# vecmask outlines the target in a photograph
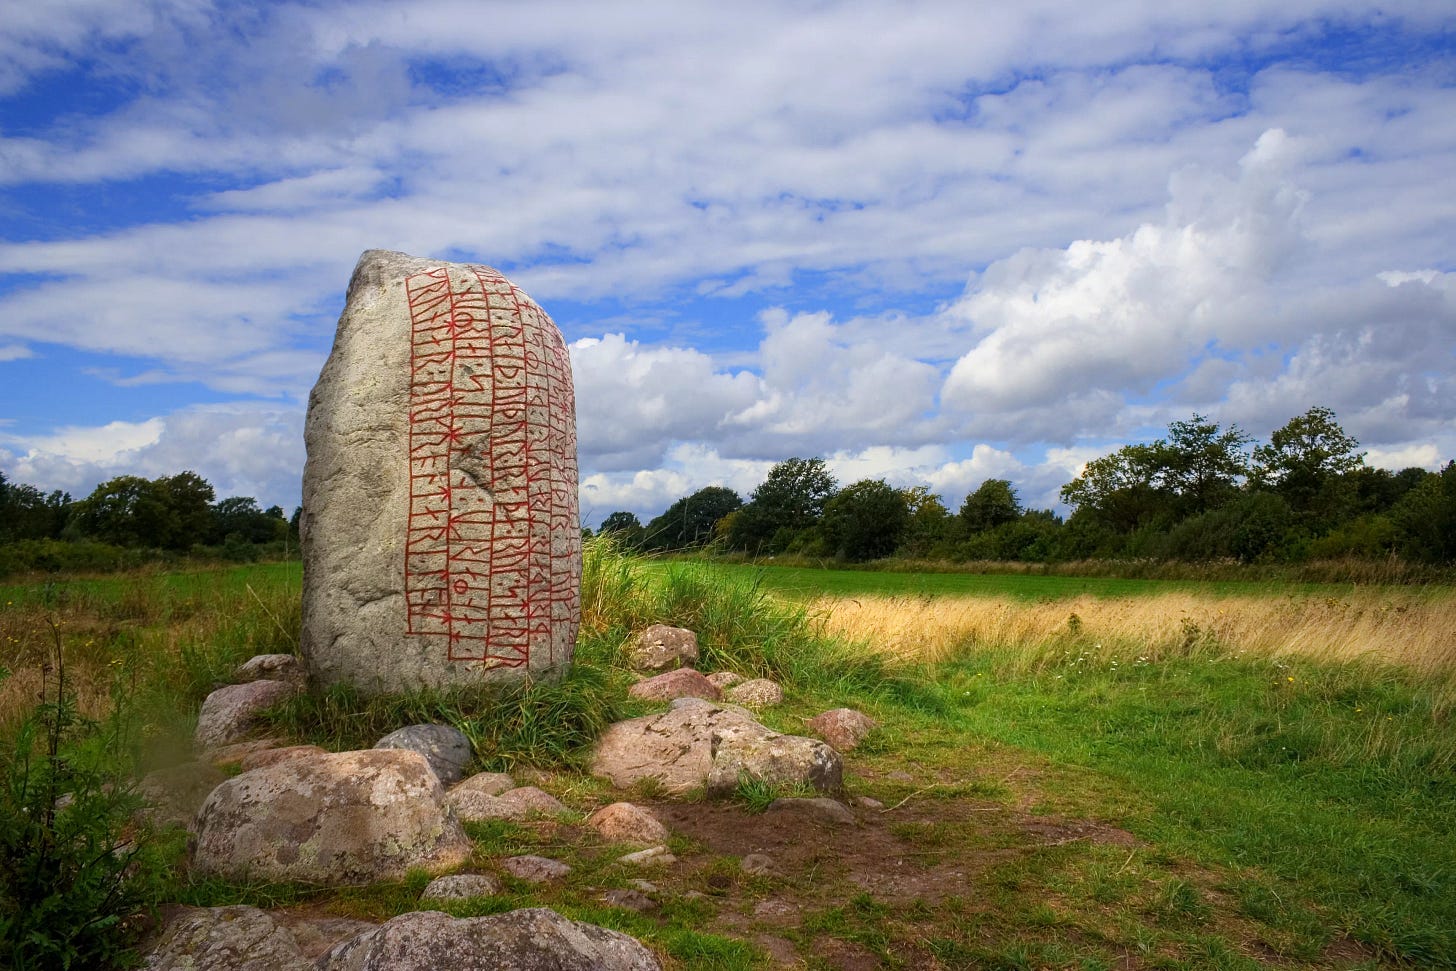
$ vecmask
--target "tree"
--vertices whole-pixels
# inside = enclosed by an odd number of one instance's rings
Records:
[[[171,549],[183,550],[206,540],[212,524],[214,489],[205,479],[190,470],[155,480],[162,493],[167,510],[167,524],[161,545]]]
[[[1168,440],[1155,443],[1154,461],[1161,485],[1176,497],[1181,515],[1196,515],[1217,507],[1234,495],[1240,482],[1248,473],[1248,457],[1244,449],[1253,439],[1234,425],[1221,432],[1218,424],[1196,413],[1189,420],[1170,423]]]
[[[889,556],[898,546],[910,521],[910,513],[903,494],[882,480],[862,480],[844,488],[827,500],[819,526],[829,546],[837,556],[852,562],[860,562]]]
[[[193,472],[184,472],[173,476],[149,480],[134,476],[120,476],[99,485],[88,497],[77,504],[77,524],[84,533],[117,545],[185,549],[208,538],[213,524],[213,487]]]
[[[600,535],[612,537],[621,547],[629,549],[640,549],[644,543],[645,531],[638,517],[630,511],[615,511],[603,519],[598,531]]]
[[[822,516],[825,504],[835,491],[836,482],[822,458],[805,459],[795,457],[776,464],[763,482],[752,494],[749,501],[734,518],[731,541],[736,548],[778,552],[786,548],[798,534],[814,526]]]
[[[708,486],[675,502],[663,513],[649,522],[646,528],[647,544],[653,549],[681,549],[706,545],[713,540],[718,522],[744,505],[741,497],[731,489],[721,486]]]
[[[283,538],[289,527],[283,518],[281,508],[275,506],[266,511],[260,509],[253,497],[230,497],[218,501],[213,508],[213,526],[210,537],[213,542],[222,542],[234,537],[238,541],[254,544],[260,544]]]
[[[903,556],[913,558],[928,558],[936,546],[950,539],[952,524],[956,521],[940,497],[932,493],[924,485],[901,490],[901,495],[908,512],[909,519],[898,553]]]
[[[1418,485],[1403,496],[1390,513],[1397,532],[1399,550],[1409,558],[1434,563],[1456,563],[1456,462],[1449,462],[1439,474],[1430,474]]]
[[[1272,433],[1269,444],[1255,448],[1253,477],[1261,486],[1272,489],[1287,501],[1296,514],[1312,525],[1327,526],[1341,516],[1355,501],[1355,481],[1346,477],[1364,465],[1364,453],[1357,452],[1358,441],[1344,432],[1329,407],[1315,406]]]
[[[1081,518],[1090,526],[1101,527],[1119,534],[1129,533],[1154,521],[1168,510],[1168,495],[1158,485],[1159,458],[1157,446],[1134,444],[1124,446],[1116,452],[1089,462],[1080,476],[1061,488],[1061,500],[1074,508],[1074,518]]]
[[[958,513],[970,533],[985,532],[1005,523],[1015,521],[1022,513],[1022,507],[1009,480],[992,478],[985,481],[973,492],[967,496]]]
[[[31,539],[58,538],[69,519],[71,500],[69,495],[57,490],[48,495],[32,485],[10,482],[0,471],[0,542]]]

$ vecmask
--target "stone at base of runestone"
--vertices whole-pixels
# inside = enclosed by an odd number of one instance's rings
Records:
[[[670,700],[686,697],[694,697],[715,701],[723,697],[720,689],[699,672],[689,668],[680,668],[641,681],[629,688],[629,696],[644,700]]]
[[[726,691],[726,696],[729,701],[751,708],[758,708],[781,704],[784,698],[782,687],[778,683],[768,679],[754,679],[737,684]]]
[[[452,726],[440,724],[417,724],[404,727],[388,734],[375,743],[375,749],[399,749],[417,752],[424,756],[442,784],[448,787],[460,781],[473,755],[473,746],[465,734]]]
[[[627,802],[618,802],[598,809],[587,818],[586,824],[607,840],[613,842],[648,846],[664,842],[669,838],[670,834],[666,827],[647,810]]]
[[[566,864],[536,855],[521,855],[503,859],[500,863],[501,868],[514,877],[529,883],[542,883],[563,878],[571,871],[571,867]]]
[[[194,739],[195,746],[204,749],[214,748],[246,737],[258,724],[261,712],[296,693],[299,686],[288,682],[268,680],[258,680],[224,687],[212,691],[204,701],[199,713]]]
[[[847,708],[840,708],[824,712],[807,722],[808,728],[840,752],[847,752],[858,746],[879,724],[859,711]]]
[[[409,912],[336,947],[318,961],[317,971],[516,971],[660,971],[661,965],[645,946],[624,934],[566,918],[547,908],[534,908],[485,917],[454,918],[436,911]]]
[[[168,920],[159,939],[146,956],[144,967],[150,971],[309,971],[314,965],[301,951],[292,933],[263,911],[251,906],[227,906],[211,908],[183,908]]]
[[[493,896],[501,892],[501,885],[498,879],[488,874],[457,874],[438,877],[426,886],[421,895],[421,900],[457,900]]]
[[[629,666],[634,670],[643,673],[659,672],[696,664],[699,657],[697,634],[688,629],[663,625],[654,625],[639,633],[626,649]]]

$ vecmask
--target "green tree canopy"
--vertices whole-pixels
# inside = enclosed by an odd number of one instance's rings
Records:
[[[679,549],[706,545],[713,540],[717,523],[743,505],[743,499],[733,490],[722,486],[708,486],[675,502],[664,512],[650,521],[646,527],[647,543],[653,549]]]
[[[852,562],[860,562],[890,556],[900,544],[910,520],[910,512],[903,493],[881,480],[862,480],[844,488],[827,500],[819,527],[827,543],[836,555]]]
[[[1297,515],[1316,523],[1326,523],[1340,516],[1355,501],[1356,483],[1348,476],[1364,465],[1364,454],[1356,451],[1359,442],[1344,431],[1330,408],[1315,406],[1271,434],[1270,443],[1255,448],[1253,476],[1259,484],[1276,492],[1286,500]]]
[[[1022,506],[1009,480],[993,478],[987,480],[966,497],[960,509],[959,514],[968,531],[974,534],[986,531],[1019,518],[1022,513]]]
[[[1226,430],[1196,412],[1189,420],[1170,423],[1168,439],[1154,443],[1158,482],[1173,495],[1184,515],[1202,513],[1217,507],[1234,495],[1240,482],[1248,473],[1248,456],[1245,448],[1253,439],[1233,424]]]
[[[763,482],[752,494],[748,503],[734,515],[730,536],[731,545],[741,549],[777,552],[787,547],[796,535],[814,526],[822,516],[826,501],[834,494],[837,484],[822,458],[806,459],[795,457],[776,464]]]

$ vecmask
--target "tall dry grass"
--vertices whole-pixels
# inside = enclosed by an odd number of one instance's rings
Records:
[[[895,658],[923,662],[945,661],[977,650],[1024,651],[1030,658],[1055,647],[1057,655],[1074,643],[1081,650],[1107,656],[1132,654],[1152,660],[1194,654],[1296,655],[1330,663],[1365,662],[1395,666],[1456,685],[1456,594],[1410,594],[1393,599],[1389,593],[1356,591],[1345,597],[1212,597],[1175,593],[1123,598],[1083,598],[1036,603],[997,598],[909,597],[822,598],[812,609],[824,633],[849,638]]]

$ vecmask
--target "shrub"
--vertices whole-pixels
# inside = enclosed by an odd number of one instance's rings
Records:
[[[36,969],[103,968],[121,965],[130,958],[129,940],[134,917],[154,904],[164,880],[161,856],[148,828],[133,818],[142,803],[127,769],[133,763],[128,718],[121,712],[101,724],[81,716],[65,682],[59,627],[52,626],[55,637],[54,666],[47,671],[42,700],[16,733],[0,768],[0,966],[20,971]]]

